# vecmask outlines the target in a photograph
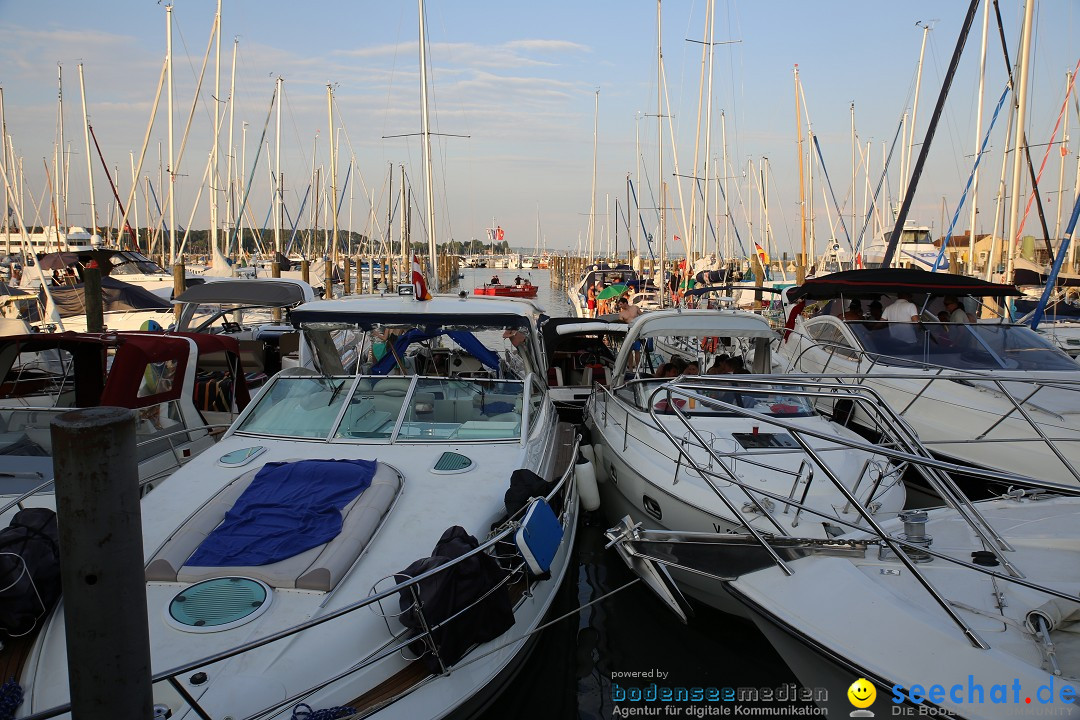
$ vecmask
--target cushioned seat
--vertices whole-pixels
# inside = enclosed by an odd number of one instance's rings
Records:
[[[262,580],[272,587],[331,591],[363,552],[393,504],[404,483],[399,473],[388,465],[379,463],[371,485],[342,510],[343,521],[342,530],[333,540],[282,561],[259,566],[204,567],[185,564],[209,533],[215,529],[261,468],[254,468],[235,479],[191,517],[152,557],[145,570],[147,581],[178,582],[192,583],[216,577],[244,576]]]

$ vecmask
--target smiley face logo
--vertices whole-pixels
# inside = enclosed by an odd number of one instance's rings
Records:
[[[876,690],[873,684],[863,678],[859,678],[848,688],[847,695],[849,700],[854,707],[862,709],[867,708],[873,704],[876,698]]]

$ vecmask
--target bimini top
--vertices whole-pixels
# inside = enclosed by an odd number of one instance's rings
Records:
[[[268,278],[266,279],[235,279],[219,280],[191,286],[183,293],[172,301],[176,304],[235,305],[276,308],[294,306],[314,299],[314,293],[310,285],[301,281],[288,279]]]
[[[383,296],[358,296],[332,300],[313,301],[299,307],[291,313],[291,321],[298,329],[303,323],[322,322],[339,322],[355,324],[364,330],[377,325],[467,325],[477,327],[535,327],[542,310],[530,300],[512,298],[439,295],[427,301],[419,301],[410,296],[387,295]]]
[[[876,268],[843,271],[804,281],[802,285],[789,289],[787,296],[790,300],[806,299],[832,299],[842,294],[851,295],[895,294],[899,292],[925,293],[936,296],[947,295],[983,297],[988,296],[1018,296],[1024,294],[1014,286],[989,282],[962,275],[929,272],[919,269],[893,268]]]
[[[775,339],[779,337],[763,316],[740,310],[691,310],[663,310],[644,313],[632,322],[615,363],[615,371],[618,376],[625,370],[636,340],[660,337],[730,337]]]

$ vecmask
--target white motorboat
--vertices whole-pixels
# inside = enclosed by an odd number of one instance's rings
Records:
[[[510,680],[525,658],[569,564],[578,506],[574,473],[577,444],[570,427],[558,423],[543,380],[536,305],[520,300],[440,296],[426,302],[396,295],[311,302],[292,311],[291,320],[301,331],[302,367],[285,370],[270,380],[213,451],[201,455],[142,502],[154,699],[174,717],[288,717],[302,703],[315,710],[347,706],[363,717],[435,718],[477,711]],[[58,610],[37,641],[22,680],[28,690],[20,713],[39,712],[68,702],[64,618]],[[230,529],[256,502],[261,509],[249,516],[310,519],[312,507],[329,508],[330,527],[300,545],[301,530],[253,531],[260,540],[242,551],[228,541]],[[327,334],[346,325],[362,331],[358,365],[345,370]],[[263,493],[280,479],[284,494]],[[190,699],[172,689],[171,678]]]
[[[893,264],[898,267],[924,270],[949,272],[949,261],[947,255],[942,255],[930,236],[930,228],[908,219],[901,232],[901,237],[896,249]],[[862,253],[864,267],[874,269],[881,267],[889,243],[887,238],[891,234],[891,230],[875,237],[873,241],[866,246]]]
[[[838,272],[787,290],[789,329],[777,353],[782,370],[843,378],[876,390],[909,423],[934,453],[957,462],[1065,483],[1080,484],[1080,369],[1074,361],[1028,327],[997,320],[955,322],[938,319],[943,297],[974,298],[1016,295],[1015,287],[988,283],[964,276],[899,269],[880,269]],[[922,321],[918,323],[838,317],[853,299],[890,301],[906,289],[911,294]],[[829,302],[810,318],[802,317],[803,302]],[[871,433],[880,430],[856,412],[849,419]],[[821,407],[844,417],[848,410],[826,401]]]
[[[1080,652],[1077,545],[1080,495],[1077,489],[1013,477],[1013,488],[1002,497],[972,503],[953,479],[971,469],[935,460],[913,435],[884,452],[937,485],[948,506],[927,511],[906,511],[897,518],[871,523],[868,507],[857,507],[868,523],[830,539],[737,534],[659,532],[634,528],[628,520],[608,532],[621,554],[649,576],[676,612],[664,567],[691,568],[739,602],[826,713],[853,717],[926,716],[995,719],[1030,715],[1080,717],[1075,689],[1080,678]],[[838,392],[865,406],[871,391],[833,383],[819,386],[821,392]],[[984,485],[1003,481],[1001,474],[988,472]],[[857,682],[868,683],[853,696],[847,692]],[[866,442],[851,442],[851,448],[870,448]]]
[[[612,262],[597,262],[586,267],[579,281],[568,290],[568,301],[571,306],[573,316],[580,317],[594,317],[596,312],[591,312],[587,306],[587,291],[590,286],[597,285],[627,284],[632,282],[637,283],[639,277],[637,272],[629,265]]]
[[[595,382],[610,384],[616,354],[630,326],[620,321],[564,317],[546,319],[541,325],[547,364],[547,381],[550,396],[562,418],[577,423],[583,422],[583,412]]]
[[[704,337],[741,359],[753,373],[767,373],[770,366],[770,344],[777,336],[762,316],[741,311],[674,310],[643,314],[632,323],[606,382],[597,381],[586,408],[586,420],[591,436],[602,505],[609,518],[628,516],[648,528],[719,533],[752,529],[758,532],[826,537],[845,531],[843,521],[860,522],[858,514],[835,484],[824,478],[820,458],[827,455],[837,481],[873,511],[873,517],[891,517],[905,505],[905,490],[901,480],[902,469],[872,452],[848,449],[834,440],[859,436],[816,412],[808,399],[789,391],[788,380],[760,374],[686,375],[677,379],[643,376],[642,368],[655,360],[648,344],[659,338],[686,338],[697,348]],[[715,583],[702,583],[695,574],[675,572],[676,579],[687,593],[722,610],[733,609]],[[773,419],[786,421],[811,434],[805,446]],[[735,409],[748,408],[757,414],[749,420]],[[796,506],[816,509],[818,516],[809,516]]]

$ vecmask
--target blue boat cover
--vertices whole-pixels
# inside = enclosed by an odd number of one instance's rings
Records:
[[[264,465],[227,513],[221,524],[211,532],[186,562],[192,566],[259,566],[286,559],[330,541],[340,533],[342,528],[341,510],[369,486],[376,471],[377,462],[365,460],[303,460],[295,462],[269,462]]]
[[[498,355],[489,349],[477,338],[471,332],[460,330],[444,330],[440,328],[433,327],[428,329],[414,328],[404,333],[393,345],[398,357],[402,357],[410,344],[418,340],[433,338],[442,335],[447,335],[472,356],[488,367],[498,370],[499,364]],[[384,375],[394,368],[396,361],[393,353],[388,353],[371,368],[371,375]]]

